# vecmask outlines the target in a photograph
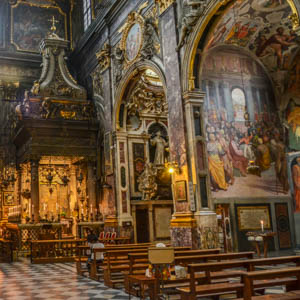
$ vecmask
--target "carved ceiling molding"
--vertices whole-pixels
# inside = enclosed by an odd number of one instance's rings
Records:
[[[100,51],[96,53],[96,57],[98,61],[100,68],[100,72],[103,72],[110,67],[111,61],[111,48],[109,44],[107,43],[105,43],[103,47]]]

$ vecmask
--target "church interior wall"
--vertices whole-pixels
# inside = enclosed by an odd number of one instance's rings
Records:
[[[71,55],[68,61],[73,75],[87,90],[89,99],[94,102],[99,122],[97,169],[96,179],[99,186],[97,198],[104,217],[119,216],[119,231],[138,239],[137,229],[132,227],[146,210],[150,240],[167,238],[167,222],[175,212],[185,213],[189,211],[201,213],[223,206],[229,208],[234,245],[234,249],[245,250],[248,245],[245,232],[254,228],[241,229],[240,212],[247,212],[248,207],[268,215],[269,229],[279,233],[270,249],[282,249],[295,246],[295,236],[299,245],[299,232],[294,230],[294,222],[298,225],[299,214],[294,215],[295,192],[294,187],[295,151],[300,151],[300,124],[298,120],[300,101],[299,48],[299,36],[295,33],[291,18],[292,11],[287,1],[267,1],[264,5],[258,0],[232,1],[226,11],[210,28],[203,31],[207,36],[202,38],[192,67],[195,72],[195,86],[205,93],[203,108],[204,134],[200,139],[204,150],[195,158],[197,166],[203,163],[202,175],[205,179],[207,192],[201,194],[189,168],[193,167],[187,153],[194,141],[188,140],[185,111],[182,96],[183,79],[189,75],[181,73],[187,68],[183,59],[188,35],[180,51],[174,52],[183,31],[184,23],[190,16],[184,0],[161,15],[155,8],[155,1],[136,0],[130,1],[93,1],[93,23],[84,33],[82,27],[82,2],[64,4],[54,0],[44,0],[45,5],[37,5],[37,0],[28,0],[25,4],[19,1],[9,5],[6,1],[0,3],[0,14],[10,15],[10,19],[0,18],[12,26],[5,27],[4,23],[0,24],[0,78],[11,84],[18,83],[16,89],[17,99],[21,100],[25,89],[29,89],[40,74],[40,57],[38,45],[49,29],[49,20],[53,15],[58,20],[57,29],[58,35],[71,41]],[[138,181],[145,169],[146,163],[153,163],[155,148],[151,148],[151,142],[158,130],[149,130],[153,124],[160,124],[165,142],[170,142],[171,153],[177,159],[169,160],[177,167],[172,184],[167,180],[169,189],[167,195],[147,202],[143,200]],[[130,105],[136,105],[130,97],[137,84],[137,79],[148,67],[155,66],[159,71],[169,103],[168,114],[138,112],[130,115]],[[155,50],[148,56],[138,57],[136,63],[126,62],[123,55],[127,45],[118,53],[131,12],[139,14],[145,19],[154,21],[156,34],[148,32],[148,39]],[[179,227],[173,229],[173,239],[180,244],[182,237],[187,245],[191,239],[200,245],[201,228],[193,225],[188,230]],[[279,51],[272,46],[276,33],[289,43]],[[200,15],[188,33],[196,35],[197,25],[206,16]],[[45,183],[40,189],[40,198],[48,197],[48,188]],[[7,103],[1,113],[3,119],[14,105]],[[60,186],[60,193],[63,199],[69,196],[65,186]],[[207,174],[204,165],[206,147],[208,155]],[[186,192],[184,196],[177,198],[177,190]],[[201,202],[201,197],[208,198],[207,203]],[[57,197],[58,189],[50,196]],[[64,202],[65,209],[70,210]]]

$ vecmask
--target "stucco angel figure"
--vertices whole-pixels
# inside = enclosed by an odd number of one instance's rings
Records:
[[[138,190],[143,193],[142,194],[142,200],[150,200],[156,195],[158,186],[157,185],[156,180],[157,174],[157,170],[153,165],[152,163],[147,163],[143,172],[137,180],[138,184]]]
[[[183,45],[184,45],[186,38],[192,30],[194,25],[195,25],[201,15],[204,11],[207,5],[207,0],[183,0],[183,8],[182,6],[183,13],[181,21],[181,34],[180,41],[176,49],[178,52]]]
[[[150,140],[150,142],[152,146],[156,146],[154,162],[154,165],[157,166],[164,165],[165,161],[165,149],[168,145],[167,141],[161,136],[161,132],[159,130],[156,134],[156,136]]]

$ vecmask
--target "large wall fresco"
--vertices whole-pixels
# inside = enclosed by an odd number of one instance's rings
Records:
[[[288,147],[290,151],[300,151],[300,53],[297,54],[291,64],[285,92],[281,100],[281,109],[283,116],[284,124],[287,132],[288,138]]]
[[[207,44],[208,49],[220,44],[235,45],[245,48],[253,53],[267,68],[272,75],[274,81],[280,86],[285,78],[286,73],[294,53],[299,46],[299,39],[293,29],[292,22],[288,17],[292,14],[289,4],[283,0],[250,0],[246,1],[238,0],[224,15],[215,27],[208,39]]]
[[[57,7],[46,5],[35,6],[33,2],[29,4],[27,3],[18,3],[11,8],[12,23],[11,36],[11,42],[16,46],[17,50],[24,51],[35,52],[39,52],[39,45],[42,39],[45,38],[50,31],[51,25],[51,20],[53,15],[58,22],[54,25],[57,27],[56,33],[62,38],[66,38],[66,15]]]
[[[233,49],[229,46],[221,46],[209,51],[204,58],[202,70],[202,89],[207,93],[204,107],[208,157],[212,191],[213,197],[221,198],[244,197],[258,197],[281,196],[288,193],[289,188],[287,176],[287,167],[285,155],[284,133],[278,116],[271,84],[262,67],[246,53]]]

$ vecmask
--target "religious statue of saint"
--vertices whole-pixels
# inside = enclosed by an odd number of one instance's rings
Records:
[[[156,146],[155,154],[154,163],[155,166],[162,165],[164,165],[165,161],[165,149],[168,144],[162,136],[160,131],[159,131],[155,134],[157,135],[153,138],[152,138],[150,142],[152,146]]]

